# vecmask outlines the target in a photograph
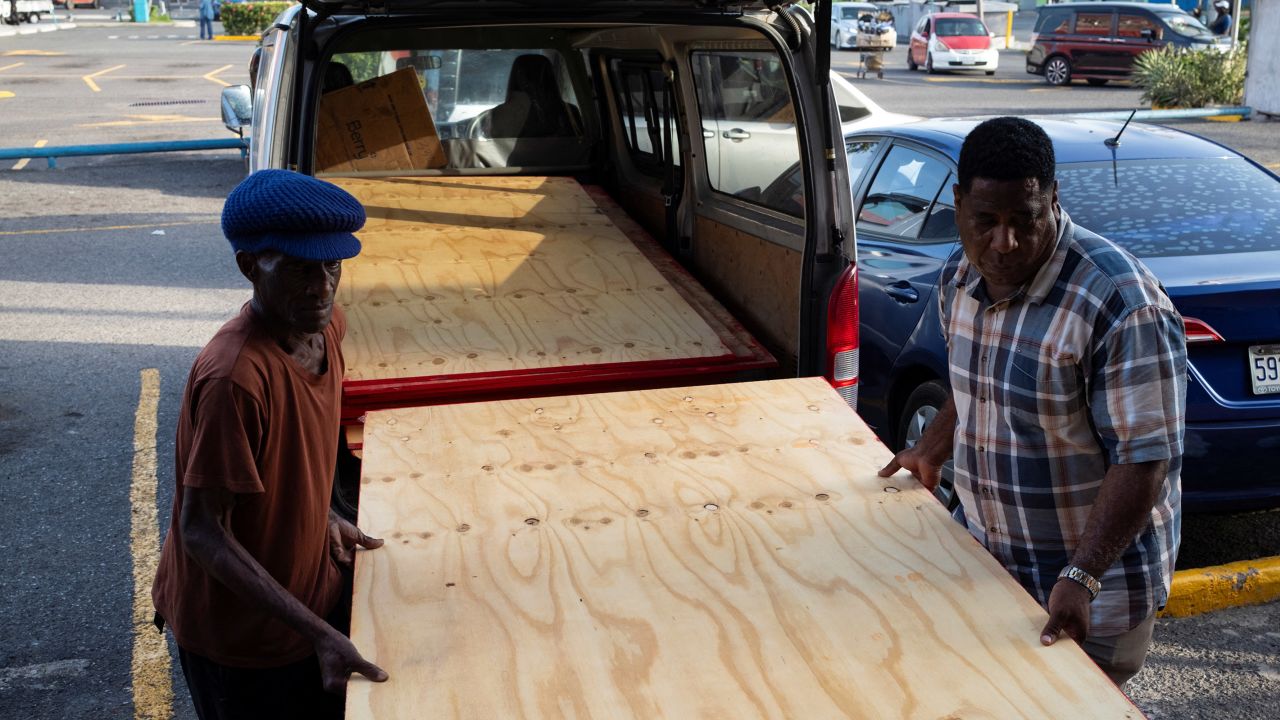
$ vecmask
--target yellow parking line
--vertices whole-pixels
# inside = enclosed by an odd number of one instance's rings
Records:
[[[9,91],[0,91],[0,99],[6,99],[11,98],[15,96],[13,92]]]
[[[132,615],[133,637],[131,668],[134,717],[156,720],[172,717],[173,692],[170,669],[171,661],[165,637],[151,622],[153,614],[150,589],[158,567],[160,545],[157,506],[157,421],[160,375],[156,368],[141,369],[141,384],[134,428],[134,452],[130,486],[131,528],[130,535],[134,586]]]
[[[197,221],[107,226],[59,228],[52,228],[12,231],[0,231],[0,237],[7,236],[19,236],[72,233],[144,229],[200,225],[211,225],[216,224],[220,221],[216,219]]]
[[[4,56],[8,57],[15,56],[65,56],[64,52],[38,50],[34,49],[27,49],[25,50],[14,50],[0,53],[0,56]]]
[[[182,115],[125,115],[130,119],[77,125],[74,127],[83,128],[120,127],[144,125],[199,122],[220,122],[223,118],[215,117],[193,117]]]
[[[1270,163],[1265,166],[1271,169],[1280,169],[1280,162],[1276,162],[1278,163]]]
[[[16,62],[6,66],[0,67],[0,72],[2,72],[19,67],[26,64],[23,62]]]
[[[101,92],[101,88],[94,81],[94,79],[119,69],[126,67],[126,65],[122,64],[81,77],[93,92]]]
[[[232,84],[215,77],[219,74],[233,67],[233,64],[228,64],[216,70],[201,76],[205,79],[225,87],[230,87]]]
[[[21,170],[26,167],[29,162],[30,158],[20,158],[11,169],[13,170]],[[44,147],[47,143],[47,139],[39,139],[34,145],[35,148],[39,148]]]

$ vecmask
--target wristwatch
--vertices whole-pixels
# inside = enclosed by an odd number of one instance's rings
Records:
[[[1059,580],[1065,578],[1075,582],[1083,586],[1089,591],[1091,601],[1096,599],[1101,589],[1101,583],[1091,575],[1079,567],[1072,565],[1068,565],[1061,570],[1058,576]]]

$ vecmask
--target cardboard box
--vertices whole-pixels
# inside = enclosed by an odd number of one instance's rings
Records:
[[[415,170],[444,167],[446,159],[414,68],[404,68],[365,82],[326,93],[321,99],[315,149],[317,172],[370,171],[381,170]]]

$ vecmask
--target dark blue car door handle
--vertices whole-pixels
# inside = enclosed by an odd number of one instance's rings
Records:
[[[917,290],[913,288],[909,282],[900,280],[893,283],[885,287],[885,292],[891,297],[897,301],[903,303],[913,303],[919,301],[919,294]]]

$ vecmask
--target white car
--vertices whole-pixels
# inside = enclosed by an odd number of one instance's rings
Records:
[[[880,13],[880,9],[875,5],[868,2],[838,2],[833,4],[832,11],[830,33],[830,45],[836,49],[848,49],[856,46],[856,37],[858,33],[858,18],[866,14],[874,16]]]

